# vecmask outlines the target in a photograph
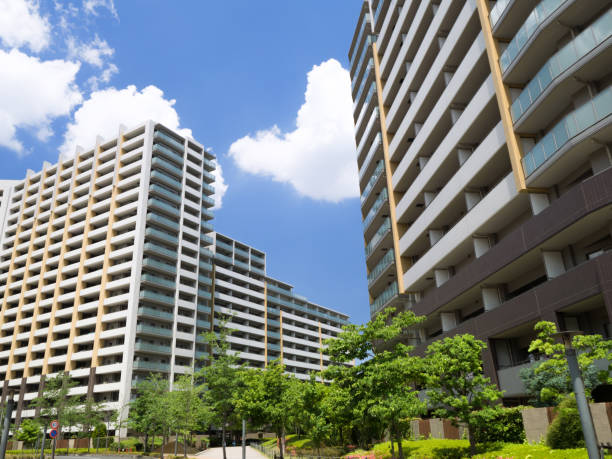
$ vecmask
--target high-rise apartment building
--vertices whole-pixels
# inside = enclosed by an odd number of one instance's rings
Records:
[[[518,371],[532,359],[527,350],[537,320],[552,320],[561,328],[612,335],[612,115],[612,3],[608,0],[542,0],[536,3],[517,0],[370,0],[363,3],[349,52],[371,316],[390,306],[410,309],[428,319],[412,337],[420,352],[431,340],[457,333],[472,333],[489,345],[483,356],[487,374],[505,390],[507,400],[525,396]]]
[[[216,232],[214,248],[214,316],[227,318],[227,327],[234,331],[228,339],[232,351],[249,367],[262,368],[271,360],[281,359],[286,371],[301,379],[308,379],[311,372],[326,369],[329,359],[323,352],[323,341],[336,336],[348,322],[348,316],[310,302],[304,297],[293,292],[293,286],[265,275],[265,254],[255,249]]]
[[[105,402],[108,409],[123,408],[130,399],[132,386],[153,371],[167,375],[170,381],[198,366],[208,351],[200,334],[214,328],[216,311],[233,313],[230,324],[238,331],[232,337],[232,346],[250,366],[263,366],[271,357],[282,356],[289,371],[302,375],[325,364],[320,352],[322,338],[335,335],[348,317],[310,303],[292,293],[290,286],[265,277],[265,254],[212,232],[215,158],[193,139],[185,138],[159,124],[150,121],[131,130],[120,128],[116,138],[109,140],[98,138],[94,149],[76,151],[76,155],[54,164],[45,163],[39,172],[28,171],[25,180],[0,182],[0,376],[3,380],[2,401],[12,392],[17,400],[16,421],[36,414],[29,404],[41,391],[46,377],[66,370],[79,384],[72,391]]]

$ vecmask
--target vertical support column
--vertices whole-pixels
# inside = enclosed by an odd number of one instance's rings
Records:
[[[484,36],[488,59],[489,64],[494,84],[498,106],[505,135],[516,187],[518,191],[526,191],[525,175],[523,170],[521,161],[523,154],[519,138],[514,131],[510,109],[511,105],[509,94],[503,82],[501,70],[499,63],[499,52],[496,41],[493,36],[489,18],[489,10],[487,0],[476,0],[482,30]]]
[[[449,312],[441,312],[440,315],[441,323],[443,332],[447,332],[457,327],[458,323],[458,315],[456,311]]]
[[[561,251],[542,251],[542,254],[546,272],[548,279],[551,279],[559,276],[566,272],[565,264],[563,258]]]
[[[483,235],[473,235],[473,245],[474,249],[475,257],[478,258],[485,254],[492,246],[492,237]]]
[[[318,321],[318,326],[319,344],[320,364],[320,370],[323,371],[323,351],[322,334],[321,323],[319,319]]]
[[[448,268],[436,268],[438,269],[434,269],[434,277],[436,285],[436,287],[439,287],[449,280],[451,276],[451,270]]]
[[[372,47],[377,96],[378,100],[381,136],[385,169],[386,185],[388,192],[389,208],[389,214],[393,241],[398,289],[400,294],[404,292],[402,259],[399,244],[399,233],[396,215],[396,202],[392,179],[393,173],[390,161],[389,150],[389,139],[386,127],[386,114],[383,97],[383,89],[380,70],[380,66],[376,42],[372,42]]]
[[[501,305],[502,301],[501,293],[498,287],[492,286],[482,287],[481,292],[483,304],[485,311],[489,311],[494,309]]]
[[[67,247],[66,243],[69,238],[68,230],[69,226],[68,222],[72,211],[72,206],[69,204],[66,210],[65,219],[60,251],[52,305],[47,336],[47,341],[42,369],[42,374],[45,375],[49,373],[48,368],[48,361],[51,356],[51,344],[53,341],[53,330],[55,323],[55,318],[58,308],[58,303],[57,299],[60,294],[60,285],[63,278],[62,273],[65,263],[65,255],[67,251]],[[72,161],[72,165],[67,167],[72,167],[72,175],[70,179],[70,185],[68,191],[68,202],[72,202],[77,172],[77,161],[80,151],[78,151]],[[58,187],[62,180],[61,174],[67,168],[63,165],[66,161],[62,163],[58,163],[58,169],[57,173],[60,175],[58,179]],[[57,205],[57,195],[52,204],[51,212],[53,213]]]
[[[268,281],[264,280],[264,367],[268,366],[268,321],[267,297],[267,282]]]
[[[74,341],[77,335],[76,323],[79,317],[78,309],[82,301],[81,299],[80,292],[83,287],[83,277],[85,270],[84,264],[87,258],[88,237],[91,225],[90,222],[93,212],[92,206],[95,204],[93,194],[97,191],[95,182],[98,177],[98,167],[100,162],[99,158],[101,150],[100,145],[103,139],[99,136],[97,136],[94,157],[92,161],[87,207],[83,231],[83,236],[76,283],[72,317],[66,359],[66,371],[73,370],[72,356],[74,352],[75,345]]]
[[[527,195],[529,195],[529,199],[533,215],[537,215],[549,206],[550,203],[548,194],[544,193],[539,193],[531,192]]]
[[[284,365],[284,361],[283,342],[283,313],[282,309],[279,308],[279,321],[280,325],[279,329],[280,333],[280,359],[281,365],[285,366]]]

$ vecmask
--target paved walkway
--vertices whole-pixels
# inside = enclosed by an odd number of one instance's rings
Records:
[[[222,447],[213,447],[201,452],[196,455],[198,458],[207,459],[223,459],[223,452]],[[242,446],[237,446],[235,447],[226,447],[227,459],[242,459]],[[257,450],[247,445],[246,450],[246,459],[267,459],[267,456],[264,455]]]

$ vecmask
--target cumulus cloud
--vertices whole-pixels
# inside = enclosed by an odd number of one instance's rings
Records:
[[[46,18],[41,17],[39,9],[38,3],[30,0],[0,0],[0,40],[4,46],[12,48],[18,48],[27,45],[33,52],[39,52],[48,46],[50,39],[50,26]]]
[[[86,148],[92,146],[98,134],[109,139],[116,136],[119,124],[131,127],[137,125],[149,119],[159,122],[185,136],[191,137],[191,130],[179,127],[179,117],[174,107],[175,99],[165,99],[163,91],[152,85],[143,88],[140,92],[133,84],[123,89],[110,88],[93,92],[90,96],[74,114],[74,121],[68,124],[60,152],[64,156],[74,156],[76,146],[80,145]]]
[[[221,165],[217,161],[216,166],[216,170],[212,172],[215,177],[215,184],[214,182],[215,192],[214,196],[215,203],[213,209],[214,210],[220,209],[222,206],[222,200],[226,192],[227,192],[228,186],[225,182],[222,171]]]
[[[30,128],[41,141],[47,139],[53,132],[50,125],[54,118],[69,115],[72,109],[82,101],[81,93],[75,83],[75,77],[80,67],[79,63],[62,60],[43,61],[36,57],[29,56],[14,48],[11,52],[0,51],[0,69],[10,69],[10,72],[0,72],[0,144],[21,154],[25,153],[23,146],[17,138],[17,128]]]
[[[352,105],[349,74],[334,58],[313,67],[307,76],[307,85],[304,103],[298,111],[295,130],[284,133],[276,126],[236,140],[230,147],[229,154],[241,169],[250,173],[268,176],[277,181],[291,184],[300,194],[314,199],[336,202],[359,195],[358,180],[352,117]]]

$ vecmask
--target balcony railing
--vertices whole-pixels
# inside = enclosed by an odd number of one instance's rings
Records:
[[[135,350],[138,351],[151,352],[165,354],[171,355],[171,347],[169,346],[159,345],[141,342],[135,342]]]
[[[180,209],[177,208],[157,198],[152,197],[148,199],[148,205],[160,210],[164,211],[168,213],[173,216],[178,217],[180,214]]]
[[[501,17],[508,6],[511,3],[516,0],[497,0],[494,5],[491,9],[489,14],[491,26],[493,28]]]
[[[398,295],[398,289],[397,284],[398,283],[394,282],[386,288],[372,303],[370,306],[371,316],[377,312],[386,304],[393,298]]]
[[[153,222],[163,226],[173,231],[179,231],[179,225],[178,223],[160,215],[157,213],[150,211],[147,214],[147,221]]]
[[[376,167],[363,192],[361,196],[361,204],[368,198],[369,194],[383,172],[384,170],[384,164],[383,160],[379,160]]]
[[[170,187],[180,192],[182,186],[180,182],[167,174],[157,170],[151,171],[151,179],[156,180],[161,182],[165,185]]]
[[[182,170],[165,160],[160,157],[152,157],[152,166],[158,168],[163,169],[163,170],[176,176],[176,178],[181,178],[183,174]]]
[[[542,23],[563,4],[568,0],[542,0],[535,7],[517,32],[500,57],[499,62],[503,73],[515,60],[531,37]]]
[[[178,244],[178,238],[158,229],[149,227],[145,231],[145,236],[149,236],[155,238],[160,239],[164,241],[175,245]]]
[[[612,86],[609,86],[592,99],[567,115],[528,152],[522,159],[523,166],[526,177],[530,175],[548,159],[553,156],[571,139],[585,130],[607,117],[612,113]]]
[[[143,259],[143,267],[151,267],[156,268],[162,270],[166,272],[176,274],[176,266],[160,261],[145,256]]]
[[[174,161],[178,164],[183,165],[183,159],[182,155],[164,145],[160,144],[153,144],[153,151],[160,154],[164,156],[169,160]]]
[[[368,170],[370,162],[371,162],[382,140],[380,131],[374,139],[371,145],[365,160],[361,167],[359,171],[359,177],[361,181],[366,171]]]
[[[568,43],[550,58],[527,85],[512,105],[512,116],[515,123],[540,96],[553,81],[553,80],[612,35],[612,10],[607,12]]]
[[[161,139],[162,140],[171,146],[175,148],[180,152],[184,152],[184,145],[177,140],[166,134],[160,131],[155,131],[154,137],[157,139]]]
[[[146,282],[155,285],[160,285],[174,290],[176,287],[175,281],[166,279],[149,273],[144,273],[141,277],[141,282]]]
[[[175,192],[176,191],[171,191],[157,184],[150,184],[149,191],[154,194],[158,194],[176,203],[180,203],[181,199],[180,195]]]
[[[385,218],[383,222],[370,241],[367,245],[365,249],[366,257],[370,255],[376,247],[378,243],[391,229],[391,224],[389,218]]]
[[[155,335],[168,337],[172,336],[172,330],[170,329],[152,326],[147,324],[138,324],[136,328],[136,332],[139,333]]]
[[[366,13],[363,22],[362,22],[358,36],[355,42],[355,47],[349,59],[351,63],[351,65],[353,61],[356,53],[359,47],[359,44],[363,35],[364,31],[368,28],[368,24],[370,21],[370,17],[369,13]]]
[[[140,360],[134,360],[133,364],[133,368],[137,370],[146,370],[164,372],[170,372],[170,366],[168,363],[156,362]]]
[[[370,286],[389,266],[393,264],[395,260],[394,255],[394,251],[389,249],[383,257],[377,264],[370,272],[367,277],[368,277],[368,282]]]
[[[152,317],[169,321],[173,321],[175,316],[171,313],[144,306],[140,306],[137,311],[139,316],[145,316]]]
[[[388,193],[386,188],[383,189],[379,196],[374,203],[372,207],[364,219],[363,225],[365,231],[369,226],[373,220],[381,206],[388,200]]]
[[[174,305],[174,297],[172,296],[154,292],[143,288],[140,292],[140,298],[143,299],[147,299],[147,300],[160,302],[171,306]]]

